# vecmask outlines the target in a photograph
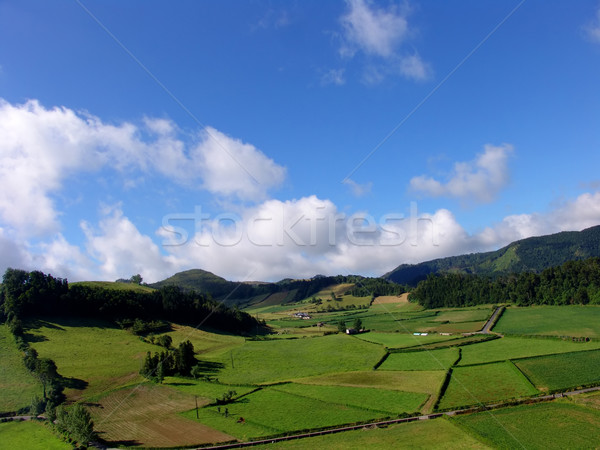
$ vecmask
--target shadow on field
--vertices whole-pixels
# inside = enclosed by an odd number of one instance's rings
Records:
[[[78,390],[83,390],[87,387],[89,383],[88,382],[84,380],[71,377],[66,377],[62,376],[62,380],[61,381],[63,385],[67,388]]]
[[[104,433],[102,432],[98,432],[100,439],[104,445],[105,444],[109,448],[132,447],[140,446],[142,443],[136,440],[107,440],[103,439],[101,435]]]
[[[215,374],[219,372],[220,370],[224,368],[224,364],[219,362],[203,361],[202,360],[197,362],[197,367],[198,365],[202,374]]]

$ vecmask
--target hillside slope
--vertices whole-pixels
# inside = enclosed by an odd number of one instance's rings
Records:
[[[382,277],[396,283],[413,285],[426,278],[428,274],[449,272],[468,273],[493,276],[526,271],[539,272],[547,268],[560,265],[570,260],[579,260],[591,257],[600,257],[600,225],[577,232],[562,232],[555,234],[537,237],[532,237],[514,242],[496,251],[463,255],[438,259],[417,264],[402,264]]]

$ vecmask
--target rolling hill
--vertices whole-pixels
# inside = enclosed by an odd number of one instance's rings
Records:
[[[550,235],[528,238],[514,242],[498,250],[490,252],[469,254],[438,259],[417,264],[402,264],[384,275],[383,278],[400,284],[415,285],[421,280],[425,279],[429,273],[468,273],[493,276],[530,271],[538,273],[547,268],[560,265],[571,260],[578,260],[600,256],[600,226],[595,226],[579,232],[562,232]]]

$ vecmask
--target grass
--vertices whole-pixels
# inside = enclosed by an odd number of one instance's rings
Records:
[[[24,366],[21,353],[16,347],[13,336],[9,331],[7,325],[0,325],[0,393],[0,412],[7,412],[16,411],[23,407],[30,405],[31,401],[34,396],[42,397],[42,389],[40,384],[29,372]]]
[[[241,439],[300,430],[323,427],[368,420],[376,419],[387,414],[383,412],[370,410],[362,408],[285,392],[279,388],[266,388],[251,394],[236,402],[222,407],[213,406],[199,409],[199,422]],[[183,415],[189,418],[195,419],[195,411],[189,411]],[[245,423],[237,423],[242,417]],[[227,416],[224,414],[227,407]]]
[[[95,425],[95,430],[100,432],[100,436],[114,446],[120,443],[132,446],[162,447],[169,446],[194,445],[205,443],[231,440],[232,437],[209,427],[182,417],[179,413],[195,407],[195,399],[193,395],[184,393],[170,387],[146,383],[145,384],[113,391],[97,400],[94,406],[90,408]],[[199,404],[207,404],[201,398]]]
[[[235,348],[243,345],[245,341],[244,337],[223,333],[216,333],[205,331],[195,328],[176,324],[172,324],[173,331],[166,333],[171,336],[173,343],[173,347],[177,347],[179,343],[189,339],[193,343],[194,349],[200,358],[215,356],[222,354]]]
[[[563,353],[588,350],[600,348],[600,341],[592,341],[585,343],[581,343],[557,339],[506,337],[485,342],[462,347],[462,358],[458,365],[463,365],[483,363],[541,355],[557,353]]]
[[[539,357],[515,361],[517,366],[531,381],[538,389],[545,390],[559,390],[600,383],[600,349],[596,351],[569,353]]]
[[[425,336],[416,336],[412,334],[398,333],[391,333],[371,332],[353,336],[356,338],[361,339],[366,341],[383,345],[389,348],[405,348],[418,346],[442,341],[446,341],[459,338],[462,336],[451,335],[453,336],[444,336],[437,334],[432,334]]]
[[[365,369],[370,369],[383,356],[384,351],[377,345],[361,341],[342,334],[321,337],[289,340],[247,341],[244,345],[213,361],[224,365],[223,369],[216,375],[221,382],[228,384],[251,384],[284,381],[296,378],[335,372]]]
[[[427,449],[483,449],[488,448],[448,420],[437,419],[389,426],[385,428],[365,429],[310,438],[252,447],[258,449],[291,449],[324,448],[334,450],[361,450],[367,448],[394,448]]]
[[[213,402],[224,394],[231,390],[235,391],[239,397],[255,389],[253,386],[229,385],[225,385],[218,383],[199,380],[193,380],[188,378],[172,377],[166,377],[163,383],[164,386],[171,387],[186,394],[197,396],[202,400],[203,399],[203,404]]]
[[[307,385],[292,383],[273,387],[272,389],[283,392],[314,399],[347,406],[379,411],[383,416],[399,414],[405,412],[410,413],[418,411],[423,403],[428,399],[428,394],[368,388],[319,385]]]
[[[367,387],[391,390],[397,390],[409,392],[424,393],[432,395],[438,391],[445,378],[445,371],[386,371],[379,370],[375,371],[364,371],[337,373],[314,377],[293,380],[302,384],[331,385],[355,387]]]
[[[142,342],[139,338],[104,321],[89,319],[60,319],[54,318],[50,321],[37,321],[35,325],[40,327],[28,331],[34,341],[30,344],[38,351],[40,357],[52,358],[57,365],[59,373],[65,377],[72,378],[83,387],[87,383],[84,393],[79,389],[68,389],[64,392],[71,398],[79,398],[82,394],[89,396],[97,394],[136,382],[142,381],[142,377],[138,374],[142,360],[147,351],[160,351],[159,347]]]
[[[418,371],[425,370],[445,370],[452,366],[457,360],[459,356],[459,348],[448,348],[446,349],[401,353],[392,353],[379,368],[382,370],[403,370],[407,371],[414,370]]]
[[[98,281],[85,281],[81,282],[74,282],[69,285],[79,285],[91,287],[95,288],[99,288],[115,290],[130,290],[138,292],[147,293],[155,291],[155,289],[148,286],[131,283],[118,282]]]
[[[508,307],[494,328],[495,332],[506,334],[524,334],[566,336],[581,336],[595,338],[600,338],[600,306],[550,306]]]
[[[513,407],[489,412],[484,412],[451,419],[494,448],[507,449],[519,448],[538,449],[597,448],[600,438],[600,411],[566,402],[543,403]]]
[[[73,448],[72,446],[63,441],[57,436],[44,424],[36,421],[27,421],[23,422],[17,421],[0,423],[0,450],[13,450],[17,449],[40,450],[68,450]]]
[[[516,367],[510,361],[483,365],[466,367],[454,367],[450,381],[439,405],[439,409],[445,409],[473,405],[481,403],[486,404],[493,402],[534,395],[538,392]]]

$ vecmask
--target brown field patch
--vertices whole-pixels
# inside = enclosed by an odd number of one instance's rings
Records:
[[[194,395],[189,395],[165,386],[151,385],[144,384],[134,388],[128,388],[115,391],[100,400],[90,408],[96,428],[101,438],[111,443],[125,443],[129,445],[140,445],[154,447],[170,447],[228,441],[236,438],[181,416],[177,413],[193,409],[195,405]],[[208,399],[198,398],[198,405],[202,406],[208,403]]]
[[[380,296],[375,298],[373,302],[374,305],[379,304],[383,304],[404,303],[408,303],[408,293],[405,293],[398,296]]]

